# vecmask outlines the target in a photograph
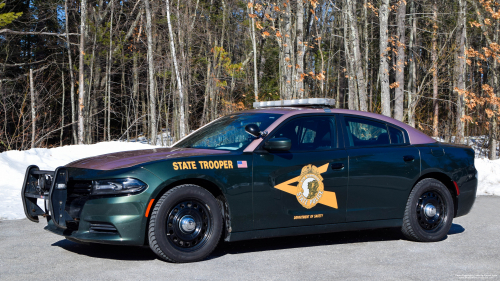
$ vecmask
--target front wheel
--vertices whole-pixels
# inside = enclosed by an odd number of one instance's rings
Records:
[[[222,224],[223,226],[222,214],[218,203],[211,193],[197,185],[187,184],[173,188],[164,194],[157,202],[152,212],[148,230],[150,248],[161,258],[167,261],[174,262],[192,262],[202,260],[212,252],[216,247],[222,232]]]
[[[443,183],[435,179],[429,178],[422,180],[416,184],[409,196],[407,203],[403,220],[402,232],[408,239],[423,242],[433,242],[442,240],[447,234],[452,224],[454,213],[454,206],[453,199],[449,191]]]

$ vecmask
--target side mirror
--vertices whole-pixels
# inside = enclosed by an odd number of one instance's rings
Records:
[[[267,141],[266,142],[264,146],[264,149],[274,151],[287,151],[291,149],[291,140],[287,138],[275,138]]]
[[[261,133],[259,127],[255,124],[250,124],[245,127],[245,131],[251,135],[257,137],[258,139],[261,135]]]

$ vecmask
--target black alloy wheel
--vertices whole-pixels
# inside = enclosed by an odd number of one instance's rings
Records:
[[[176,247],[180,250],[187,251],[193,251],[203,246],[207,241],[212,233],[212,221],[210,213],[204,204],[194,199],[190,199],[179,203],[171,209],[167,217],[166,230],[167,239]]]
[[[410,240],[425,242],[434,242],[439,241],[445,238],[451,226],[454,215],[454,202],[451,193],[443,183],[433,178],[426,178],[417,183],[412,190],[408,199],[403,219],[402,233]]]
[[[416,211],[417,218],[420,225],[425,231],[432,232],[437,231],[443,222],[443,214],[447,213],[446,207],[440,194],[435,190],[431,190],[421,195],[418,201]]]
[[[171,262],[192,262],[201,260],[208,256],[216,247],[222,233],[223,221],[221,208],[218,202],[210,192],[199,186],[191,184],[185,184],[173,188],[166,192],[156,203],[152,211],[149,223],[148,234],[150,248],[162,259]]]

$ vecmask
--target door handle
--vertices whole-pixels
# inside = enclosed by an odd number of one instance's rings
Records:
[[[407,156],[403,156],[404,161],[406,162],[410,162],[414,160],[416,158],[412,155],[405,155]]]
[[[344,169],[344,164],[342,163],[332,163],[331,165],[331,169],[334,170],[340,170]]]

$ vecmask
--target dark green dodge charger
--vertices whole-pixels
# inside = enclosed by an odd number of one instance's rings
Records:
[[[329,108],[333,100],[323,99],[298,100],[254,103],[257,109],[232,114],[218,119],[197,130],[171,147],[108,154],[79,160],[52,171],[44,171],[35,166],[28,167],[21,193],[27,218],[37,223],[39,215],[45,217],[48,223],[45,229],[73,241],[130,245],[148,245],[162,259],[173,262],[189,262],[201,260],[211,253],[221,239],[228,241],[377,228],[400,227],[405,236],[414,241],[439,241],[447,235],[454,217],[463,216],[470,211],[476,198],[477,180],[473,151],[470,147],[439,143],[417,130],[403,123],[387,117],[371,113]],[[40,198],[44,204],[41,209],[36,203]]]

